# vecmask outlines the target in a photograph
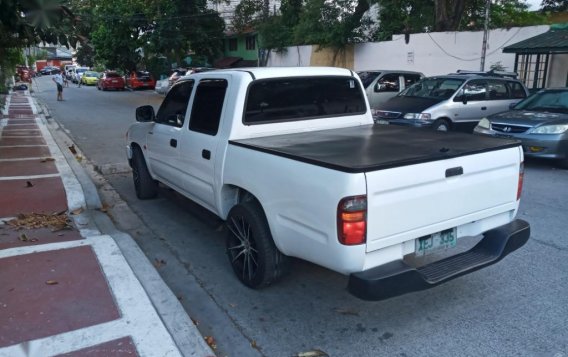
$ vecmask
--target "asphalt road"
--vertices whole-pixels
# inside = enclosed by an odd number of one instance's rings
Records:
[[[320,350],[331,356],[535,356],[568,357],[568,171],[555,169],[550,163],[528,160],[526,164],[525,185],[519,216],[532,224],[532,236],[526,246],[493,266],[455,280],[436,288],[379,302],[364,302],[346,293],[346,277],[306,262],[295,261],[291,274],[276,285],[260,291],[246,289],[235,278],[224,253],[224,231],[221,220],[171,190],[163,188],[156,200],[140,201],[135,198],[130,173],[108,174],[104,176],[142,222],[119,216],[113,219],[133,235],[150,260],[154,261],[161,275],[180,300],[205,336],[214,336],[219,356],[294,356],[302,352]],[[101,92],[92,87],[65,88],[63,102],[55,102],[55,85],[43,76],[34,87],[37,98],[49,107],[54,118],[59,121],[93,165],[125,167],[124,135],[129,124],[134,121],[134,107],[145,104],[158,106],[163,97],[152,92]]]

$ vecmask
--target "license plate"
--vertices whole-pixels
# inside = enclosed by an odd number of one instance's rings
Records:
[[[389,123],[389,121],[380,119],[379,119],[375,122],[379,124],[384,124],[388,125]]]
[[[457,240],[457,228],[452,228],[439,232],[435,233],[429,236],[422,237],[415,240],[415,254],[418,256],[422,256],[430,254],[436,250],[445,249],[451,248],[456,246]]]
[[[111,83],[118,83],[118,81],[116,80],[112,80]]]

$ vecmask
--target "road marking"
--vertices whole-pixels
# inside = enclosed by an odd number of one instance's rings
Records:
[[[12,176],[0,177],[0,181],[22,180],[39,179],[43,178],[47,178],[60,177],[60,174],[43,174],[45,175],[40,175],[20,176]]]
[[[0,145],[0,147],[5,148],[14,148],[31,147],[45,147],[49,145],[39,144],[37,145]]]
[[[147,294],[141,285],[111,236],[105,235],[99,235],[86,238],[80,241],[63,242],[23,247],[18,247],[0,250],[0,258],[84,246],[91,246],[96,255],[108,283],[121,317],[113,321],[18,344],[0,349],[3,355],[18,357],[39,356],[46,356],[46,350],[49,356],[63,354],[108,342],[123,337],[131,337],[140,356],[181,356],[171,336],[162,323],[155,323],[161,320],[154,308]],[[163,350],[164,346],[170,346],[168,351]]]
[[[18,158],[4,159],[0,159],[0,162],[10,162],[27,161],[31,161],[36,160],[42,162],[40,161],[44,160],[47,162],[45,155],[44,157],[34,157]]]

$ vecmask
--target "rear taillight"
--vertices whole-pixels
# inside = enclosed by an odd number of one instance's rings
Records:
[[[519,175],[517,193],[517,200],[519,200],[521,196],[524,178],[524,164],[522,161],[520,164],[519,171]]]
[[[366,240],[367,201],[367,197],[363,195],[361,196],[354,196],[343,198],[339,203],[337,211],[337,219],[338,239],[341,244],[348,245],[353,245],[364,244]]]

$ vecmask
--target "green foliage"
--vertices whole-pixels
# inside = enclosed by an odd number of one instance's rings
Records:
[[[529,7],[524,0],[495,0],[491,2],[490,13],[490,19],[489,28],[507,28],[514,27],[538,25],[546,23],[546,17],[539,13],[529,11]],[[469,0],[466,5],[464,17],[460,25],[459,30],[481,30],[484,28],[485,16],[485,0]]]
[[[93,67],[95,64],[95,55],[94,48],[89,44],[85,44],[78,48],[76,53],[77,61],[80,64],[89,67]]]
[[[339,0],[332,2],[324,0],[307,0],[305,7],[300,16],[299,23],[294,29],[294,42],[297,44],[317,44],[323,47],[343,48],[346,44],[357,42],[357,34],[355,30],[360,27],[363,14],[369,9],[369,3],[365,0],[354,1],[348,0]]]
[[[564,0],[542,0],[541,7],[541,11],[544,12],[563,12],[568,11],[568,1]]]
[[[264,9],[264,0],[242,0],[236,7],[232,23],[234,31],[241,33],[252,28],[257,24],[261,23],[261,19],[262,13]]]

